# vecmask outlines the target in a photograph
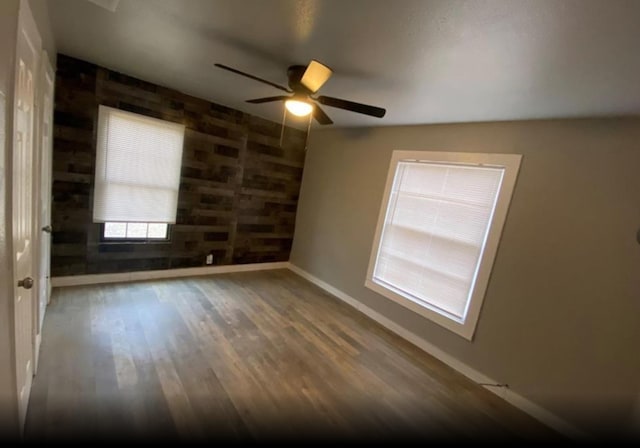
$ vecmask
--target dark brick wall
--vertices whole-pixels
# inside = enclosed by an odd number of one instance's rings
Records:
[[[52,276],[123,272],[204,266],[206,254],[214,254],[214,264],[220,265],[280,261],[288,260],[293,234],[296,210],[304,160],[305,132],[286,127],[282,148],[279,143],[281,128],[278,124],[99,67],[64,55],[58,55],[57,63],[54,132],[52,222],[53,227]],[[171,242],[135,243],[105,243],[100,240],[101,225],[92,222],[92,211],[97,113],[100,104],[118,108],[186,125],[177,221],[171,228]]]

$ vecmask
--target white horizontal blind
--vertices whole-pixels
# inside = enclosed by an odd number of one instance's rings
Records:
[[[505,168],[498,168],[440,163],[399,161],[389,201],[374,272],[373,280],[390,288],[420,304],[456,320],[464,322],[479,263],[492,217]]]
[[[94,222],[152,222],[175,223],[184,135],[184,126],[103,106],[100,106],[99,113],[96,169],[93,216]]]

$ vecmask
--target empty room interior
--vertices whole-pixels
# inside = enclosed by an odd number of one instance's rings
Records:
[[[45,441],[407,441],[411,440],[576,442],[600,440],[627,441],[640,439],[640,51],[640,0],[2,0],[0,12],[0,440]]]

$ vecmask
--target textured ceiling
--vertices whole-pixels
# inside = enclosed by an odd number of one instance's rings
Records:
[[[59,51],[162,85],[277,121],[283,116],[281,103],[253,105],[242,102],[246,99],[280,94],[278,90],[215,68],[212,64],[219,62],[286,85],[286,68],[293,64],[305,64],[313,57],[332,67],[335,73],[319,93],[386,107],[388,111],[383,120],[325,107],[337,126],[358,126],[640,114],[640,0],[415,0],[120,0],[114,13],[86,0],[57,0],[49,5]]]

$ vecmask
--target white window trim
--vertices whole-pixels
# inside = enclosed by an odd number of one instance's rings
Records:
[[[517,154],[460,153],[455,152],[403,151],[394,151],[392,155],[370,257],[365,286],[372,290],[469,340],[473,339],[501,236],[518,173],[522,156]],[[397,166],[400,161],[419,161],[439,163],[457,163],[471,165],[485,165],[495,167],[505,167],[504,176],[498,194],[496,205],[479,266],[465,320],[461,321],[453,319],[414,301],[407,297],[374,281],[374,272],[389,201]]]

